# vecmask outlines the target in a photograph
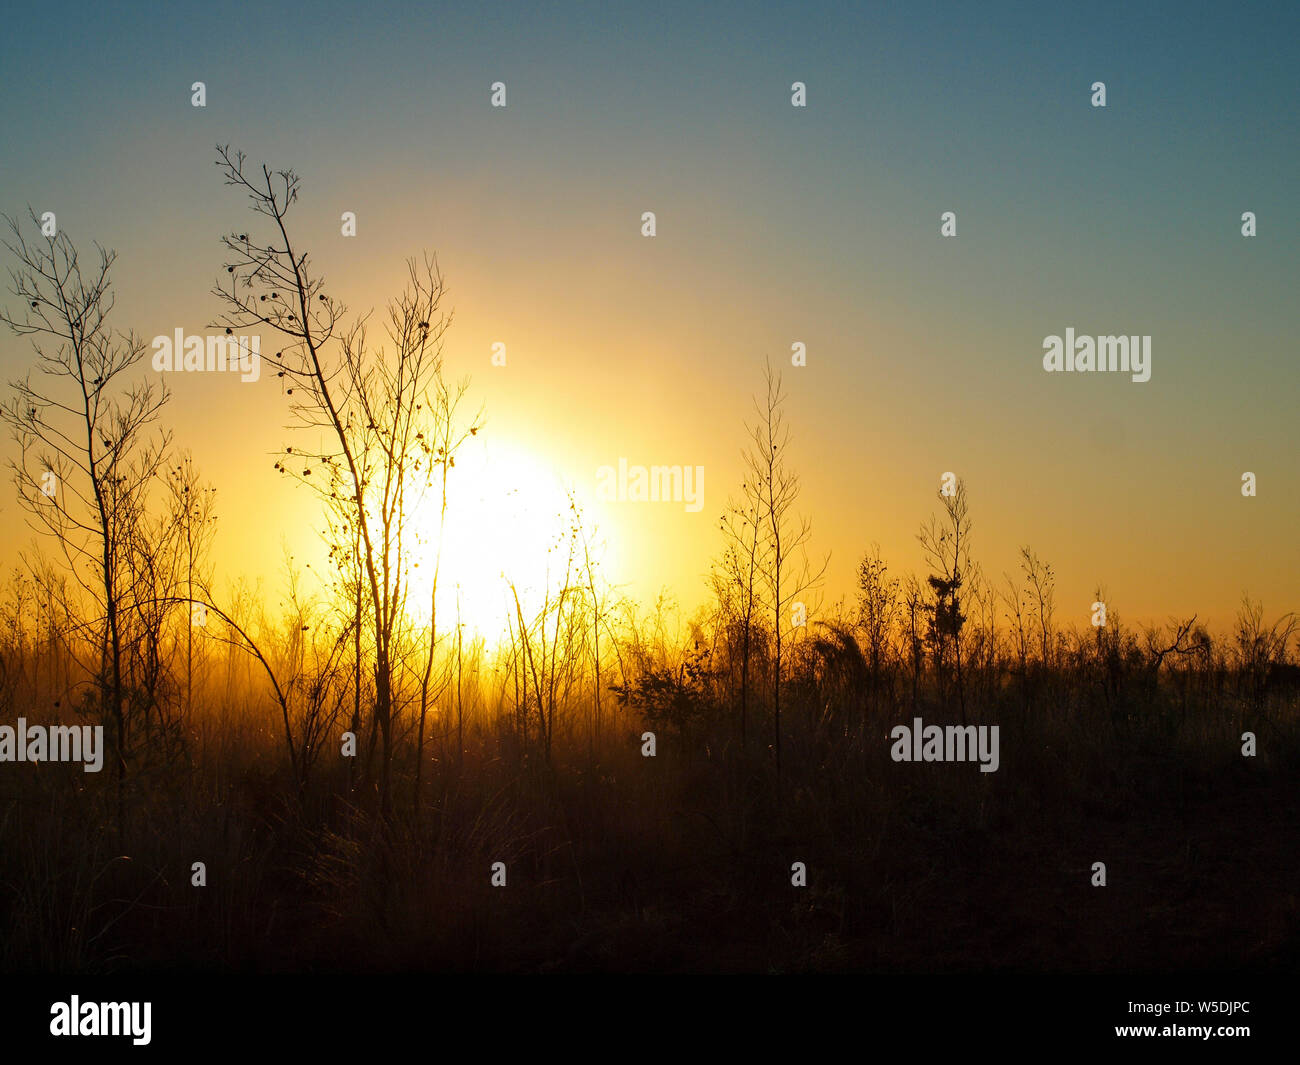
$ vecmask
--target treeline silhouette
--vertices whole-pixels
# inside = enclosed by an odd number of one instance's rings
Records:
[[[323,601],[289,599],[273,617],[253,595],[233,596],[232,619],[260,644],[282,681],[289,724],[244,641],[204,629],[188,660],[188,626],[166,631],[155,658],[131,646],[125,673],[132,738],[123,779],[65,764],[7,765],[0,781],[0,878],[6,970],[96,971],[164,964],[205,968],[772,969],[1125,969],[1294,965],[1294,807],[1296,676],[1278,641],[1286,625],[1263,625],[1253,604],[1221,647],[1199,638],[1170,653],[1183,624],[1137,634],[1111,615],[1102,631],[1048,630],[1048,659],[998,630],[961,632],[967,719],[1001,726],[1001,768],[985,776],[972,765],[892,763],[889,754],[894,723],[958,721],[955,666],[942,665],[935,634],[914,635],[903,592],[901,622],[873,630],[870,598],[794,639],[784,682],[784,760],[778,777],[774,752],[774,639],[763,624],[747,633],[723,610],[680,626],[669,603],[643,614],[624,602],[602,631],[613,667],[598,717],[585,618],[576,610],[572,640],[550,637],[538,704],[519,641],[489,650],[480,639],[455,648],[417,772],[418,704],[403,690],[394,719],[393,803],[384,812],[372,688],[355,692]],[[97,684],[75,654],[77,621],[46,612],[43,586],[18,575],[7,585],[1,634],[3,721],[101,721]],[[358,699],[363,709],[355,757],[341,757],[341,739]],[[739,675],[748,668],[748,740],[741,735]],[[1107,861],[1111,885],[1089,887],[1091,862]],[[807,863],[809,887],[791,887],[792,862]],[[1258,755],[1242,757],[1242,732],[1257,734]],[[506,887],[490,886],[492,863],[506,863]],[[206,887],[191,885],[194,861],[206,863]],[[645,732],[655,732],[655,757],[643,755]],[[540,656],[540,621],[530,638]]]

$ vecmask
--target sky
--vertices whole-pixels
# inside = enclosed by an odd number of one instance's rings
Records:
[[[767,358],[782,369],[814,555],[829,556],[824,598],[851,594],[857,561],[876,542],[895,574],[921,567],[917,528],[936,509],[941,474],[955,471],[969,490],[975,559],[998,582],[1026,543],[1055,567],[1059,620],[1086,625],[1097,584],[1126,618],[1158,620],[1193,614],[1223,630],[1247,591],[1272,615],[1300,607],[1296,449],[1300,132],[1296,69],[1300,11],[1292,4],[736,4],[262,5],[242,11],[185,2],[117,7],[49,3],[8,12],[0,53],[0,211],[52,211],[75,242],[116,248],[117,326],[145,335],[209,332],[225,234],[257,224],[213,164],[218,142],[303,178],[291,224],[333,290],[355,311],[380,308],[402,287],[406,258],[435,252],[449,284],[448,367],[486,417],[477,468],[538,484],[573,486],[600,530],[609,578],[643,600],[667,588],[687,611],[704,600],[720,515],[739,484],[745,431]],[[275,581],[285,547],[302,560],[319,555],[315,501],[274,473],[275,451],[292,439],[280,383],[174,373],[164,421],[218,491],[217,578]],[[1043,338],[1065,332],[1151,336],[1152,378],[1044,372]],[[704,507],[597,500],[596,470],[626,462],[704,467]],[[526,520],[490,505],[468,523],[480,553],[532,552]],[[29,540],[8,487],[0,497],[0,557],[12,561]],[[29,340],[0,335],[0,381],[22,376],[33,363]],[[491,107],[491,84],[505,82],[507,107]],[[356,212],[357,236],[340,234],[342,212]],[[206,107],[191,107],[192,82],[206,83]],[[944,211],[956,212],[956,237],[940,236]],[[1242,237],[1242,212],[1255,212],[1258,235]],[[1257,496],[1242,497],[1242,472],[1256,473]],[[793,82],[805,83],[807,107],[791,106]],[[807,365],[790,366],[793,343],[806,345]],[[491,365],[492,344],[506,344],[507,366]],[[1095,81],[1106,83],[1106,107],[1091,105]],[[644,211],[655,212],[656,236],[641,235]]]

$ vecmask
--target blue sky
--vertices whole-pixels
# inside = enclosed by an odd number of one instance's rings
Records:
[[[1294,5],[744,4],[257,5],[235,13],[206,4],[99,7],[53,4],[11,11],[0,50],[0,210],[53,209],[74,238],[119,249],[119,323],[149,335],[210,321],[220,238],[247,215],[212,167],[214,142],[230,142],[305,177],[298,222],[316,258],[357,309],[384,303],[406,255],[437,250],[459,315],[448,351],[473,379],[498,435],[579,479],[618,457],[706,464],[713,511],[739,473],[738,453],[764,355],[785,359],[792,339],[808,344],[809,367],[788,373],[808,509],[832,562],[830,593],[847,590],[857,556],[874,539],[904,568],[917,562],[913,535],[944,469],[968,477],[986,571],[996,579],[1026,541],[1056,563],[1064,595],[1081,603],[1100,578],[1139,616],[1199,610],[1222,622],[1247,587],[1280,609],[1299,605],[1295,491],[1297,360],[1298,9]],[[178,381],[170,418],[217,482],[243,484],[282,440],[282,404],[273,387],[220,393]],[[606,517],[626,546],[628,581],[671,586],[691,602],[714,547],[709,522],[657,511]],[[1050,377],[1039,366],[1042,337],[1066,329],[1153,335],[1152,382]],[[307,519],[268,479],[274,523],[294,530]],[[518,354],[508,374],[490,374],[484,353],[500,337]],[[29,348],[0,336],[4,377],[23,372]],[[1243,469],[1260,474],[1261,497],[1243,504],[1236,487]],[[358,242],[338,239],[339,211],[358,212]],[[641,211],[655,210],[660,233],[651,244],[637,233]],[[509,108],[488,108],[489,84],[507,83]],[[939,238],[939,214],[957,212],[958,237]],[[790,83],[807,83],[809,107],[790,108]],[[1239,235],[1243,210],[1257,212],[1259,237]],[[189,107],[189,85],[206,82],[208,107]],[[1107,83],[1107,108],[1089,106],[1095,80]],[[223,566],[234,573],[246,559],[227,545]]]

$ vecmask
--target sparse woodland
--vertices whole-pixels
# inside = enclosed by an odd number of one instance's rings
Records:
[[[457,522],[445,491],[464,440],[486,429],[470,383],[444,377],[443,342],[452,323],[437,262],[411,262],[388,307],[372,316],[350,310],[294,238],[298,178],[219,150],[233,220],[212,299],[214,330],[263,334],[265,370],[285,387],[284,490],[315,493],[332,569],[325,581],[286,562],[284,590],[272,597],[214,570],[210,557],[226,498],[195,469],[140,338],[122,331],[112,304],[113,255],[9,224],[10,297],[0,319],[32,344],[31,374],[12,384],[2,414],[15,439],[12,496],[32,526],[31,547],[0,593],[0,719],[103,724],[108,752],[102,774],[59,763],[9,767],[0,777],[0,970],[105,972],[180,965],[205,969],[1104,971],[1293,966],[1300,939],[1300,858],[1276,842],[1300,831],[1294,784],[1300,764],[1300,621],[1246,597],[1231,632],[1209,632],[1194,617],[1132,627],[1117,596],[1100,627],[1055,601],[1050,544],[1023,548],[1016,573],[981,571],[978,495],[962,483],[916,519],[925,569],[904,574],[864,542],[855,596],[825,603],[814,516],[803,514],[780,376],[769,367],[749,422],[735,427],[746,470],[720,517],[709,608],[685,618],[672,602],[632,603],[604,579],[592,531],[575,503],[540,602],[518,595],[507,630],[488,640],[412,596],[411,560],[438,568],[441,530],[414,521],[415,512]],[[890,728],[913,719],[1001,726],[1002,768],[892,762]],[[1113,886],[1090,893],[1088,868],[1107,861]],[[791,889],[793,861],[807,863],[808,888]],[[488,882],[492,863],[506,863],[506,888]],[[206,886],[191,884],[192,863],[205,863]]]

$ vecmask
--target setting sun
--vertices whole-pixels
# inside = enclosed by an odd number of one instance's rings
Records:
[[[575,522],[570,498],[576,499],[586,518],[582,492],[528,451],[480,435],[464,445],[448,478],[447,515],[440,559],[438,552],[438,533],[441,502],[437,486],[424,495],[417,508],[414,529],[416,537],[409,609],[415,619],[427,623],[436,563],[438,570],[437,610],[440,629],[451,628],[458,617],[467,630],[494,639],[504,633],[515,610],[512,583],[525,610],[563,579],[568,550],[566,534]]]

